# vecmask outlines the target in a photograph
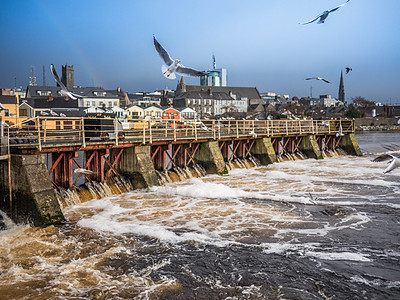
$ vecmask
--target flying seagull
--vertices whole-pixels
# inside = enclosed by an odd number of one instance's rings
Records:
[[[60,93],[61,95],[72,99],[75,100],[79,98],[83,98],[82,96],[75,94],[69,91],[68,90],[66,86],[61,82],[53,64],[51,64],[50,68],[53,76],[58,85],[61,87]]]
[[[346,74],[348,74],[351,70],[352,72],[352,68],[348,67],[346,67],[345,70],[346,70]]]
[[[324,12],[315,18],[309,21],[304,23],[299,23],[302,25],[304,25],[312,23],[319,19],[318,23],[320,24],[325,22],[325,20],[328,16],[331,13],[337,10],[347,4],[351,0],[347,0],[345,3],[338,6],[332,9],[324,11]]]
[[[375,162],[379,162],[389,160],[390,165],[385,169],[383,173],[385,174],[393,170],[398,167],[400,167],[400,158],[390,154],[384,154],[377,157],[373,160],[371,161]]]
[[[336,134],[336,137],[343,136],[344,136],[342,126],[340,123],[339,130]]]
[[[155,36],[153,36],[154,45],[159,55],[165,64],[161,68],[164,76],[169,79],[175,79],[176,77],[175,73],[176,73],[182,76],[193,76],[197,77],[209,74],[207,72],[199,71],[192,68],[186,67],[181,64],[179,59],[173,60],[166,51],[160,44],[157,40]]]
[[[80,173],[88,175],[98,174],[96,172],[89,170],[81,168],[78,168],[74,170],[75,175],[76,174]]]
[[[321,80],[327,83],[332,83],[327,80],[323,78],[319,77],[311,77],[309,78],[304,79],[307,80]]]

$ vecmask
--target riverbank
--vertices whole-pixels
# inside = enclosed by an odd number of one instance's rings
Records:
[[[362,132],[367,131],[365,132],[374,131],[400,131],[400,123],[399,125],[400,119],[398,118],[394,118],[370,117],[368,118],[363,118],[355,119],[355,131],[358,132]]]

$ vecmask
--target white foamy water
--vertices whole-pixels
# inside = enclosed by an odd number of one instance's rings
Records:
[[[172,243],[179,243],[192,240],[197,242],[221,246],[239,243],[257,244],[258,238],[282,240],[312,236],[326,236],[336,231],[349,230],[361,230],[370,220],[368,213],[356,211],[353,207],[369,205],[385,205],[396,209],[397,205],[392,200],[398,197],[399,175],[392,173],[390,179],[381,172],[380,166],[363,157],[335,157],[322,160],[301,160],[278,163],[255,169],[237,169],[230,171],[229,176],[222,177],[213,175],[202,178],[193,178],[183,182],[171,183],[145,191],[137,191],[113,197],[91,201],[69,209],[66,214],[71,220],[77,220],[77,225],[95,230],[119,235],[129,233],[146,236]],[[326,207],[337,205],[344,207],[346,211],[332,212],[332,217],[317,221],[307,209],[295,207],[299,204],[309,206],[320,206],[321,211]],[[380,195],[380,191],[392,192]]]

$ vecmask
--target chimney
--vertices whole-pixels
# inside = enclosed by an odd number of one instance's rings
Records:
[[[46,101],[50,102],[48,101],[53,101],[53,97],[52,94],[49,94],[48,96],[48,100]]]
[[[208,90],[208,93],[211,97],[212,95],[212,89],[210,87]]]

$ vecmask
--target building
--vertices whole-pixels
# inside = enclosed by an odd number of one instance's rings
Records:
[[[100,87],[74,87],[68,88],[71,92],[81,96],[82,98],[78,99],[78,106],[81,107],[106,107],[104,108],[119,107],[120,105],[120,99],[118,95],[111,91],[107,91]],[[28,86],[26,98],[30,98],[34,99],[52,95],[54,97],[61,96],[60,92],[61,88],[59,87],[45,86]]]
[[[6,124],[13,125],[19,123],[19,109],[18,111],[19,103],[19,96],[17,95],[0,95],[0,114],[2,121],[8,123]]]
[[[65,67],[63,64],[62,69],[62,74],[61,81],[67,88],[74,87],[74,65],[70,66],[69,67],[66,63]]]
[[[227,70],[224,68],[216,68],[216,62],[214,54],[213,57],[213,69],[209,70],[208,74],[200,77],[200,85],[203,86],[227,86]]]
[[[167,107],[169,108],[164,109],[162,113],[162,119],[165,120],[175,120],[180,121],[181,119],[181,109],[176,108],[172,107]]]
[[[331,97],[331,95],[320,95],[320,98],[308,98],[310,97],[300,99],[299,102],[300,103],[307,106],[314,107],[333,107],[337,106],[340,102],[336,99]]]
[[[182,76],[182,80],[178,83],[174,100],[174,107],[188,107],[196,111],[199,118],[211,117],[231,112],[238,113],[247,113],[249,104],[256,104],[262,102],[262,100],[256,87],[211,87],[188,85],[187,86]]]

